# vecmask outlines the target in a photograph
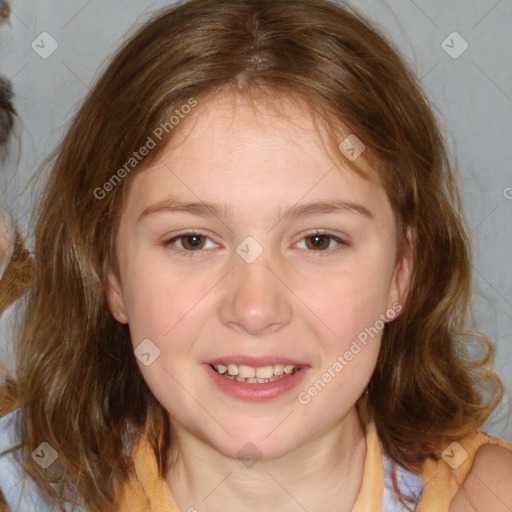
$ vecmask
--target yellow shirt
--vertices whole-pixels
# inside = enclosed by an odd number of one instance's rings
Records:
[[[475,433],[461,441],[451,450],[446,451],[446,460],[467,453],[467,458],[455,468],[457,464],[453,462],[450,464],[442,458],[437,461],[426,459],[421,477],[423,484],[419,512],[447,512],[450,502],[470,470],[474,454],[481,444],[496,444],[512,451],[512,445],[477,430]],[[131,481],[127,485],[121,503],[120,512],[187,512],[179,509],[174,500],[167,484],[164,479],[158,476],[155,455],[149,443],[144,437],[134,443],[132,454],[137,475],[144,489],[143,493],[138,492]],[[367,423],[365,434],[366,450],[362,484],[352,512],[384,512],[397,510],[395,502],[391,503],[388,492],[388,501],[384,500],[384,482],[383,455],[374,422]]]

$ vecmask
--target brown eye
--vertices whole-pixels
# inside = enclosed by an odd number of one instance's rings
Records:
[[[184,249],[189,250],[193,250],[202,249],[204,245],[204,236],[199,234],[189,234],[185,235],[182,235],[178,238],[182,240],[182,245]]]
[[[207,236],[200,233],[190,232],[188,233],[183,233],[168,240],[163,243],[164,247],[169,247],[185,255],[192,255],[196,253],[200,254],[202,249],[207,249],[212,247],[205,247],[209,240],[214,247],[215,245]]]
[[[332,237],[324,234],[316,234],[305,237],[307,247],[313,250],[321,250],[329,248],[330,242]],[[307,242],[310,241],[310,243]]]
[[[343,248],[340,246],[348,246],[351,244],[330,233],[319,231],[314,231],[306,234],[299,242],[299,244],[304,243],[303,249],[309,252],[316,252],[319,256],[323,253],[332,253],[338,249]],[[335,242],[332,245],[331,242]]]

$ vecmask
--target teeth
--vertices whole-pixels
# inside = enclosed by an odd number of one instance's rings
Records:
[[[267,366],[263,367],[260,367],[256,369],[256,377],[262,379],[267,379],[271,378],[274,374],[274,370],[273,366]]]
[[[255,368],[243,365],[239,365],[238,370],[238,375],[240,378],[247,379],[251,379],[255,377],[256,376],[256,372]]]
[[[285,377],[285,375],[275,376],[275,375],[270,378],[271,379],[255,378],[244,379],[237,376],[232,376],[226,373],[222,375],[229,379],[244,383],[266,383],[273,382],[277,380],[279,380]]]
[[[280,364],[276,364],[275,366],[274,364],[274,375],[282,375],[284,372],[284,365]]]
[[[238,375],[239,371],[239,369],[238,365],[232,364],[228,364],[227,367],[228,374],[234,376]]]
[[[217,372],[227,377],[233,378],[237,380],[250,383],[255,382],[261,383],[275,380],[281,376],[290,375],[294,373],[300,369],[300,366],[278,364],[261,367],[256,368],[244,365],[228,364],[218,364],[213,366]]]

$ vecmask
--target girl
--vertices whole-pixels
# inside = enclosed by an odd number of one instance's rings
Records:
[[[433,114],[416,81],[388,42],[351,9],[321,0],[193,0],[165,11],[143,26],[116,55],[79,110],[64,140],[50,158],[51,170],[38,210],[35,237],[35,272],[19,333],[16,375],[6,380],[10,406],[2,421],[0,484],[8,510],[177,511],[263,510],[428,511],[506,510],[512,503],[507,483],[512,469],[512,446],[478,430],[500,399],[503,386],[489,367],[494,349],[484,336],[469,332],[471,251],[454,176]],[[485,357],[472,360],[466,346],[475,335],[488,348]]]

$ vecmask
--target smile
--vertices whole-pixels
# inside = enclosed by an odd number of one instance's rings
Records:
[[[276,381],[296,373],[302,367],[298,366],[279,364],[256,367],[229,363],[225,364],[211,364],[212,368],[218,373],[229,379],[247,383],[260,383],[262,384]]]
[[[290,392],[298,387],[300,382],[304,379],[311,369],[310,365],[293,361],[297,364],[286,364],[279,363],[280,359],[271,358],[274,364],[269,365],[270,361],[261,361],[266,366],[253,366],[230,363],[226,360],[221,359],[207,363],[203,363],[203,367],[215,386],[223,395],[247,402],[260,402],[277,399],[289,395],[290,401],[294,399]],[[285,361],[291,363],[292,361]]]

